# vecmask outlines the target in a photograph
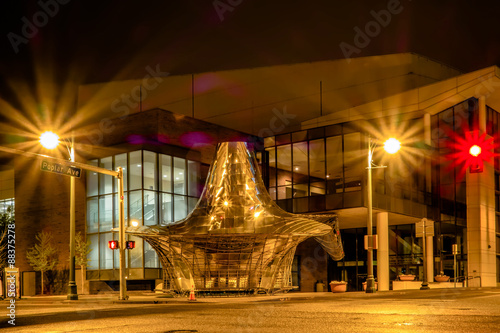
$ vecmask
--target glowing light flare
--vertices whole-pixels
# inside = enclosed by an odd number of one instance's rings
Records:
[[[132,222],[131,220],[131,223],[133,227],[137,227],[139,225],[138,221],[133,220]]]
[[[57,147],[59,143],[59,136],[51,131],[47,131],[47,132],[42,133],[39,140],[42,146],[48,149],[53,149]]]
[[[493,150],[494,152],[495,145],[492,138],[486,138],[486,134],[480,135],[478,130],[466,131],[463,137],[455,133],[447,133],[451,140],[447,146],[454,152],[447,154],[446,158],[451,161],[451,167],[460,167],[460,176],[464,176],[468,167],[471,172],[481,172],[485,163],[490,163],[494,155]]]
[[[478,145],[474,145],[470,147],[469,151],[470,155],[475,156],[473,157],[478,157],[481,153],[481,147],[478,146]]]
[[[400,142],[396,139],[395,138],[391,138],[387,140],[386,140],[384,144],[384,149],[387,153],[392,154],[393,154],[399,151],[401,147],[401,146]]]

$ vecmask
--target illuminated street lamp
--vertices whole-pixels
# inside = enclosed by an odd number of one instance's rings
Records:
[[[376,289],[374,281],[373,264],[373,256],[372,211],[372,201],[373,197],[372,188],[372,168],[382,168],[385,166],[378,166],[373,164],[373,153],[376,147],[376,143],[370,137],[369,141],[368,152],[368,164],[367,169],[368,173],[367,188],[367,207],[368,209],[367,226],[367,276],[366,293],[374,293]],[[384,149],[387,153],[392,154],[396,153],[400,149],[401,145],[399,141],[393,137],[384,142]]]
[[[70,237],[69,278],[67,300],[78,300],[77,286],[75,280],[75,178],[70,176]],[[57,147],[59,143],[59,138],[57,134],[47,131],[40,136],[40,142],[46,149],[53,149]],[[74,139],[72,135],[69,148],[70,162],[75,162],[74,147]]]

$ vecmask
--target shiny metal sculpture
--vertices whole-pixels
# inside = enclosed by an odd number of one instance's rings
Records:
[[[340,234],[336,215],[301,215],[288,213],[279,208],[270,197],[264,185],[254,156],[241,141],[219,144],[215,158],[209,172],[204,190],[195,208],[186,218],[167,225],[158,226],[128,227],[126,232],[143,238],[152,246],[157,253],[170,283],[171,288],[181,292],[192,289],[211,291],[236,291],[257,292],[261,290],[268,292],[291,289],[291,267],[296,247],[301,241],[314,236],[334,260],[340,260],[343,256]]]

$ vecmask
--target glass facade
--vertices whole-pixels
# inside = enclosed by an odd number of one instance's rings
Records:
[[[368,136],[348,124],[340,124],[265,138],[266,156],[263,171],[271,196],[281,208],[294,213],[316,212],[365,206],[367,150]],[[426,217],[426,206],[430,199],[425,188],[424,154],[413,153],[419,150],[414,147],[404,157],[385,161],[383,155],[376,153],[374,160],[390,163],[390,169],[373,169],[374,207],[406,214],[409,210],[422,217]],[[423,141],[423,120],[412,120],[400,126],[413,129],[412,145],[416,146]],[[390,200],[394,197],[401,198],[401,201]]]
[[[437,275],[441,272],[453,277],[453,263],[452,244],[458,244],[459,253],[457,260],[459,277],[464,278],[467,274],[466,180],[463,165],[454,164],[448,157],[455,153],[452,141],[477,125],[478,115],[478,100],[472,98],[431,116],[431,145],[425,144],[423,118],[401,121],[396,125],[403,129],[403,135],[411,132],[411,144],[404,144],[406,152],[383,162],[383,153],[376,151],[373,159],[377,164],[388,165],[387,169],[373,169],[373,207],[386,211],[419,218],[427,217],[435,222],[434,253],[434,270]],[[334,211],[365,206],[366,179],[367,135],[352,124],[345,123],[264,138],[266,154],[263,166],[263,174],[268,176],[268,184],[271,195],[283,209],[296,213]],[[415,238],[415,227],[414,222],[389,226],[390,281],[396,279],[400,273],[415,274],[420,281],[423,277],[422,238]],[[329,278],[350,280],[350,290],[361,290],[361,284],[366,278],[366,251],[363,247],[363,239],[367,228],[342,229],[346,258],[341,262],[330,261]],[[496,174],[497,250],[497,265],[500,269],[500,191],[500,148],[497,147],[495,163]],[[500,114],[488,108],[487,112],[488,134],[497,138],[500,131]],[[375,250],[375,270],[376,274],[376,254]],[[425,156],[434,156],[427,160]]]
[[[11,213],[9,214],[14,214],[15,210],[15,199],[13,198],[8,198],[10,199],[6,199],[0,200],[0,214],[5,214],[9,212]]]
[[[199,162],[144,150],[140,150],[88,161],[89,164],[115,170],[119,166],[123,167],[124,175],[125,225],[129,226],[134,222],[140,226],[167,225],[185,217],[197,202],[202,184]],[[112,233],[110,229],[118,227],[118,201],[117,194],[118,186],[117,181],[110,176],[87,171],[87,217],[86,228],[87,236],[91,242],[90,260],[87,275],[88,279],[115,279],[116,275],[108,270],[119,269],[119,253],[108,248],[108,241],[118,239],[118,233]],[[159,269],[160,265],[156,252],[140,238],[127,236],[128,240],[134,240],[136,245],[135,249],[126,251],[127,257],[126,264],[132,278],[148,278],[143,270],[148,268]]]

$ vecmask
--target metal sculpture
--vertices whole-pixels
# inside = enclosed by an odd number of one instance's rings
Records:
[[[186,218],[167,225],[134,227],[127,227],[126,232],[142,238],[149,243],[158,254],[171,287],[180,293],[195,288],[200,291],[234,291],[257,292],[261,290],[267,292],[291,289],[291,267],[296,247],[301,241],[314,236],[334,260],[340,260],[343,256],[340,234],[336,215],[301,215],[288,213],[279,208],[270,197],[264,185],[254,156],[242,142],[227,142],[219,145],[207,178],[204,190],[195,208]]]

